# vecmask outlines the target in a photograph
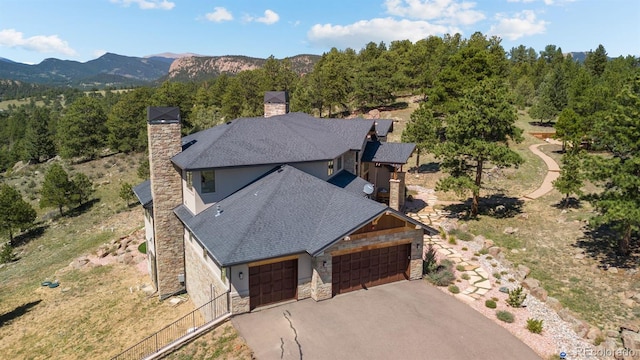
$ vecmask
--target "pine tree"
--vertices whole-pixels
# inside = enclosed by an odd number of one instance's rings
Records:
[[[107,131],[105,124],[107,117],[106,113],[99,99],[84,96],[80,98],[71,104],[64,115],[58,123],[57,132],[60,154],[63,158],[82,157],[95,158],[101,149],[105,146],[105,142]]]
[[[599,214],[592,219],[592,225],[597,226],[605,224],[618,231],[618,252],[623,255],[629,255],[631,248],[631,242],[635,233],[636,239],[640,226],[640,73],[627,83],[618,95],[614,112],[609,116],[595,124],[594,137],[599,140],[599,145],[609,151],[612,156],[604,157],[595,155],[589,156],[588,175],[591,180],[603,185],[603,191],[596,194],[591,194],[590,199]]]
[[[32,227],[36,218],[36,212],[30,204],[24,201],[20,193],[14,188],[6,184],[0,184],[0,231],[5,232],[9,235],[9,242],[10,246],[13,246],[14,235],[15,231],[21,230],[25,230]]]
[[[73,183],[69,180],[68,175],[61,165],[57,164],[53,164],[45,174],[44,180],[40,194],[40,208],[53,207],[58,207],[61,217],[63,214],[63,206],[69,205],[72,201],[73,187]]]
[[[451,190],[459,194],[470,190],[472,194],[471,217],[477,216],[479,209],[479,199],[483,173],[485,166],[488,162],[496,166],[506,167],[521,164],[523,160],[519,154],[509,148],[509,141],[522,142],[521,130],[515,126],[516,116],[515,110],[508,100],[507,89],[500,79],[486,79],[465,93],[460,105],[461,110],[451,115],[446,118],[445,141],[434,148],[435,155],[441,159],[441,168],[450,175],[438,182],[437,189],[446,191]]]

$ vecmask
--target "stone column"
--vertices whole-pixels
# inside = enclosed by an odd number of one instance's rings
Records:
[[[156,267],[158,283],[157,288],[159,296],[163,299],[185,289],[184,284],[179,280],[179,275],[184,275],[184,246],[183,233],[184,229],[180,221],[172,210],[182,203],[182,181],[181,170],[175,167],[171,161],[172,157],[181,152],[181,131],[180,114],[178,108],[157,108],[149,107],[148,112],[148,139],[151,186],[153,200]]]
[[[312,259],[312,264],[313,270],[311,284],[311,298],[317,301],[319,301],[332,298],[332,267],[331,256],[327,254],[316,257]]]
[[[396,172],[392,177],[389,182],[389,207],[397,211],[401,211],[404,207],[405,197],[404,195],[405,191],[405,172]]]

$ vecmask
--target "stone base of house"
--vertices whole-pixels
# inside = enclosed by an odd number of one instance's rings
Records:
[[[231,292],[231,308],[232,314],[237,314],[246,313],[250,311],[250,299],[248,294],[242,296],[236,292]]]

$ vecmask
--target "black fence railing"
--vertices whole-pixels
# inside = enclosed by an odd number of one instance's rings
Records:
[[[230,312],[230,306],[229,291],[219,295],[207,303],[179,319],[112,358],[112,360],[139,360],[157,353],[161,349],[169,345],[194,332],[199,328],[216,320]]]

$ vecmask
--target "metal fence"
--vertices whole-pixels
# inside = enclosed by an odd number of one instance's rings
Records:
[[[204,326],[212,322],[229,313],[230,309],[229,291],[219,295],[207,303],[179,319],[112,358],[112,360],[139,360],[152,355],[158,352],[163,348],[188,336],[199,328]]]

